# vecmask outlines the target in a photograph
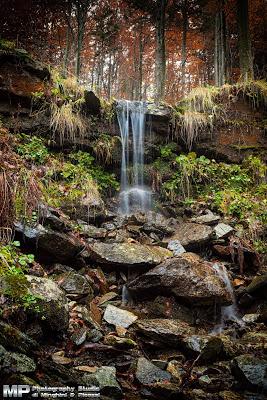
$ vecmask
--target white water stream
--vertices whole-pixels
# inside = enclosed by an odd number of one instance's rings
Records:
[[[228,274],[227,270],[224,265],[220,264],[214,264],[213,267],[216,272],[220,278],[224,283],[226,288],[229,293],[232,300],[232,304],[228,306],[223,306],[221,309],[221,320],[219,324],[215,326],[212,332],[216,334],[224,331],[227,326],[227,322],[231,321],[241,326],[245,324],[241,318],[240,318],[236,301],[233,288],[230,280]]]
[[[131,212],[140,211],[146,211],[150,209],[151,205],[151,191],[144,186],[144,143],[146,119],[146,103],[138,101],[133,101],[123,100],[118,102],[117,107],[117,115],[120,131],[122,147],[121,168],[121,181],[120,204],[119,211],[123,214],[129,215]],[[132,166],[132,176],[130,176],[129,171]]]

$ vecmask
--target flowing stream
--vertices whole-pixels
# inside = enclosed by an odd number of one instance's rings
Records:
[[[144,184],[144,145],[146,118],[146,103],[138,101],[133,101],[123,100],[118,102],[117,107],[117,115],[120,131],[122,147],[121,168],[121,181],[120,204],[119,211],[123,214],[129,215],[131,213],[137,211],[146,211],[150,209],[151,205],[151,191],[146,188]]]
[[[214,264],[213,267],[216,272],[223,282],[230,295],[232,300],[232,304],[228,306],[223,306],[221,309],[221,320],[219,324],[215,326],[212,333],[221,333],[226,328],[228,320],[229,321],[231,321],[241,326],[245,324],[244,323],[240,317],[239,318],[238,308],[237,306],[233,288],[230,280],[228,274],[227,270],[224,265],[218,264]]]

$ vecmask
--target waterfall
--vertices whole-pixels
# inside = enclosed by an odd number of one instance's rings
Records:
[[[223,306],[221,309],[221,320],[219,324],[213,329],[213,333],[221,333],[225,328],[227,324],[227,321],[231,321],[241,326],[245,324],[244,323],[240,317],[239,318],[238,308],[237,306],[233,288],[226,269],[223,265],[219,264],[215,264],[214,263],[213,268],[217,274],[224,283],[226,288],[230,295],[232,302],[232,304],[228,306]]]
[[[122,148],[121,165],[121,181],[120,204],[120,212],[127,215],[132,212],[137,211],[145,211],[151,208],[151,193],[144,185],[144,143],[146,119],[146,103],[138,101],[133,101],[123,100],[118,102],[117,107],[117,118],[119,124]],[[130,177],[129,170],[132,165],[132,176]]]

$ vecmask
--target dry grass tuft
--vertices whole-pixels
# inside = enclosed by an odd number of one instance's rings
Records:
[[[51,112],[50,123],[50,127],[53,133],[53,139],[56,140],[58,134],[59,140],[61,147],[66,141],[76,143],[78,139],[83,139],[88,129],[88,121],[83,117],[79,111],[74,110],[74,106],[72,102],[68,102],[60,106],[55,103],[52,103],[50,108]]]

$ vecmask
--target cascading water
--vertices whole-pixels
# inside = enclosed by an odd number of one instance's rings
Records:
[[[228,306],[225,306],[221,308],[221,320],[219,324],[213,329],[213,333],[220,333],[224,330],[226,326],[228,321],[231,321],[241,326],[245,324],[244,323],[243,321],[239,316],[238,310],[234,293],[233,288],[226,269],[222,264],[214,264],[213,267],[215,271],[224,283],[226,288],[228,291],[232,300],[232,304]]]
[[[122,147],[121,168],[121,181],[120,204],[120,212],[127,215],[135,211],[147,211],[151,206],[151,193],[144,185],[144,143],[146,119],[146,103],[137,101],[122,100],[117,103],[117,115],[120,131]],[[132,179],[129,179],[129,168],[131,164],[132,161]]]

